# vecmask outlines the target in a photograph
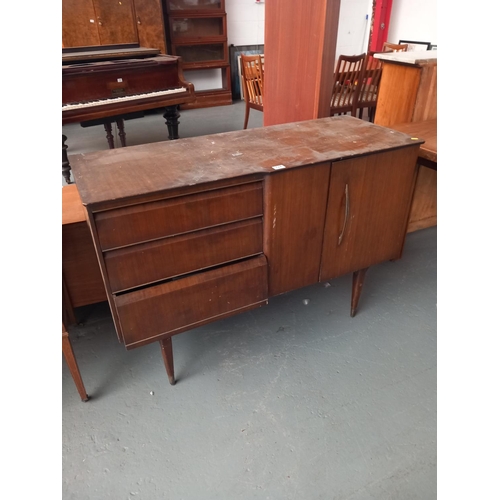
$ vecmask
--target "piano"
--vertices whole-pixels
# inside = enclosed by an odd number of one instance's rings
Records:
[[[196,100],[193,84],[184,80],[181,57],[161,54],[159,50],[139,47],[134,44],[112,46],[63,49],[62,82],[62,124],[79,122],[84,125],[103,123],[107,134],[109,148],[115,148],[111,128],[113,122],[117,123],[122,146],[126,146],[123,120],[128,117],[140,116],[145,110],[165,108],[164,116],[170,140],[178,139],[179,110],[178,105]],[[66,135],[62,136],[62,151],[63,155],[62,172],[66,183],[70,184],[70,167],[67,154]]]

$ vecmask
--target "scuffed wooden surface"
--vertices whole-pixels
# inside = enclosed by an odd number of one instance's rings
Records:
[[[136,196],[255,174],[266,174],[274,172],[273,166],[283,165],[289,168],[329,161],[334,161],[398,148],[423,142],[414,140],[408,135],[348,116],[340,116],[273,126],[142,145],[69,156],[74,178],[84,206],[114,200],[125,200]]]

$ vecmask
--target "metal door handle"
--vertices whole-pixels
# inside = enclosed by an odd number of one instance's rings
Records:
[[[345,213],[343,227],[338,239],[338,245],[340,245],[343,239],[344,234],[349,216],[350,206],[349,195],[348,184],[346,184],[345,189],[345,200],[346,198],[345,207]]]

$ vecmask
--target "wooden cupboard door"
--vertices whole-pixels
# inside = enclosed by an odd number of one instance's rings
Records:
[[[136,23],[138,32],[139,42],[142,47],[153,48],[158,48],[162,54],[166,54],[166,38],[164,25],[162,8],[160,0],[135,0],[134,4],[135,8]]]
[[[267,177],[265,182],[264,237],[264,252],[268,258],[269,272],[269,296],[280,294],[318,282],[321,258],[321,254],[330,172],[330,163],[289,170],[282,170]]]
[[[62,3],[62,39],[63,47],[95,46],[100,44],[98,29],[97,17],[94,8],[93,0],[64,0]]]
[[[97,22],[99,33],[100,45],[120,44],[129,43],[138,43],[138,37],[135,17],[134,13],[133,0],[94,0],[94,5],[97,18]]]
[[[418,146],[406,148],[333,163],[330,185],[324,237],[320,279],[322,281],[365,268],[387,260],[399,258],[403,247],[416,173],[416,161]]]

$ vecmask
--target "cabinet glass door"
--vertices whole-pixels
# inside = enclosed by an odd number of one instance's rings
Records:
[[[176,18],[171,20],[171,32],[174,43],[178,39],[182,40],[185,39],[200,39],[208,37],[215,37],[224,36],[223,17],[209,17],[207,18]]]
[[[219,44],[182,45],[177,45],[175,48],[175,55],[181,56],[184,64],[197,63],[224,62],[225,58],[225,45],[221,43]]]
[[[223,4],[222,0],[167,0],[168,9],[172,12],[182,10],[203,10],[207,9],[220,10],[223,8]]]

